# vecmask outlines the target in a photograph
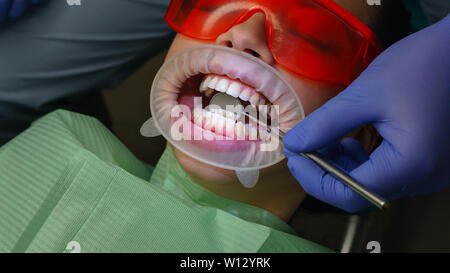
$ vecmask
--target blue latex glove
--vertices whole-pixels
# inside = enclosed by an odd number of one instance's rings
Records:
[[[26,10],[27,6],[31,3],[32,4],[36,4],[41,2],[41,0],[0,0],[0,26],[7,18],[11,18],[11,19],[19,17],[23,15]]]
[[[300,156],[296,153],[317,150],[350,174],[354,178],[369,189],[389,200],[440,191],[450,186],[450,15],[441,21],[396,43],[384,52],[345,90],[312,113],[284,136],[285,153],[288,158],[288,168],[309,194],[325,202],[350,212],[360,211],[370,207],[369,203],[346,186],[323,171],[311,161]],[[369,156],[357,141],[352,139],[345,139],[341,142],[335,141],[346,133],[364,123],[372,123],[384,140],[380,146]]]

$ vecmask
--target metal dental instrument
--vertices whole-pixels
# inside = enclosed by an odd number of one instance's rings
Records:
[[[301,155],[313,161],[324,170],[334,177],[342,182],[364,198],[376,206],[380,209],[387,208],[388,206],[388,202],[376,194],[370,191],[363,186],[351,177],[341,170],[321,157],[318,153],[312,152],[308,152],[306,153],[301,153]],[[245,116],[267,129],[269,127],[265,123],[259,120],[245,112],[240,113]],[[285,134],[282,130],[278,130],[278,133],[274,132],[270,132],[278,136],[281,142]]]
[[[313,161],[324,170],[337,179],[352,189],[361,196],[373,204],[380,209],[385,209],[389,207],[388,202],[381,197],[367,189],[351,177],[341,170],[321,157],[318,153],[312,152],[306,153],[301,153],[301,155]],[[210,104],[216,105],[224,109],[226,105],[236,105],[241,104],[238,99],[232,97],[223,93],[218,93],[211,98]],[[264,122],[250,115],[246,112],[242,111],[240,114],[245,116],[254,122],[267,129],[271,128]],[[270,132],[278,136],[281,142],[285,133],[278,129],[278,133],[274,131],[275,132]]]

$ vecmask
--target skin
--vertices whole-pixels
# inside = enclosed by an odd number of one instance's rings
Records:
[[[289,172],[285,160],[271,167],[260,170],[260,178],[257,185],[251,189],[244,188],[238,181],[234,171],[222,169],[205,164],[191,158],[180,151],[172,147],[178,161],[184,170],[199,184],[205,188],[217,194],[230,199],[250,204],[269,211],[285,221],[289,220],[307,194]],[[338,94],[344,87],[311,80],[293,74],[283,69],[275,62],[267,44],[265,32],[265,16],[261,13],[256,13],[246,21],[233,27],[218,37],[215,42],[208,42],[194,39],[178,34],[170,47],[166,60],[176,53],[187,48],[210,43],[230,47],[247,52],[259,58],[279,71],[290,83],[296,91],[302,102],[306,116],[322,105],[328,100]],[[359,139],[366,148],[375,141],[375,135],[362,127],[352,133]],[[342,1],[342,6],[357,15],[364,16],[364,12],[357,10],[364,10],[364,6],[352,5],[355,1]]]

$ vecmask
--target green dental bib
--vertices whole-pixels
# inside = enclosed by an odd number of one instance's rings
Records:
[[[49,114],[35,122],[28,130],[0,148],[0,252],[67,252],[75,243],[81,252],[330,252],[330,250],[296,236],[289,226],[267,211],[248,205],[223,198],[208,191],[191,180],[178,164],[171,149],[167,148],[155,169],[138,160],[130,151],[97,120],[80,114],[59,110]]]

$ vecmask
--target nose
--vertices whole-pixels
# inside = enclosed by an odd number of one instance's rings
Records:
[[[247,20],[239,24],[234,26],[226,32],[220,35],[216,40],[216,44],[229,47],[246,52],[254,56],[259,58],[268,64],[273,65],[275,61],[268,46],[265,30],[265,16],[261,11],[254,14]]]

